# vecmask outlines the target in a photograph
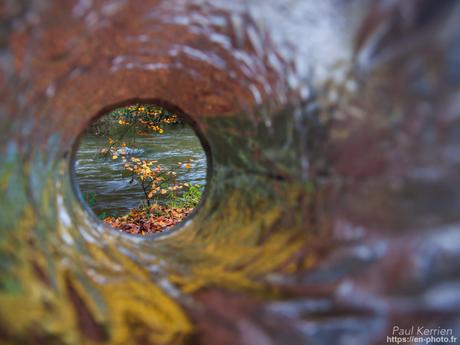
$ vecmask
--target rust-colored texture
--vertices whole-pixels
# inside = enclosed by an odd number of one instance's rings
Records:
[[[459,1],[270,0],[2,0],[0,6],[0,342],[4,344],[199,344],[212,345],[385,344],[394,327],[407,328],[414,326],[451,329],[460,337],[460,5]],[[187,114],[206,142],[209,155],[209,181],[201,208],[180,228],[160,235],[139,237],[112,231],[84,209],[72,183],[72,147],[91,119],[103,110],[135,101],[156,102]]]

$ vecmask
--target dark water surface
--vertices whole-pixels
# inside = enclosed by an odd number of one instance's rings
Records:
[[[104,138],[93,135],[86,135],[81,138],[81,143],[76,155],[75,166],[77,182],[83,195],[94,193],[96,194],[95,204],[91,207],[96,214],[121,215],[138,206],[140,202],[145,198],[140,186],[137,182],[129,183],[130,177],[122,177],[123,165],[122,160],[113,161],[109,159],[98,158],[98,152],[108,144]],[[171,128],[167,129],[163,134],[153,133],[149,136],[136,138],[136,148],[143,150],[135,156],[144,159],[153,159],[163,166],[168,167],[176,166],[178,162],[183,161],[190,158],[194,160],[192,170],[179,169],[177,179],[195,184],[204,185],[206,181],[206,155],[198,138],[190,127]]]

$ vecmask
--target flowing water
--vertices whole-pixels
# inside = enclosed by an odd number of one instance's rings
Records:
[[[130,184],[130,177],[122,176],[123,164],[120,159],[115,161],[98,157],[99,150],[107,146],[105,138],[89,134],[82,137],[81,143],[76,155],[75,163],[76,179],[84,198],[89,200],[95,193],[95,199],[90,206],[97,215],[111,215],[118,216],[126,213],[131,209],[137,207],[141,201],[145,200],[141,186],[135,181]],[[136,156],[143,159],[158,160],[158,163],[167,168],[172,168],[180,162],[190,158],[194,160],[191,170],[182,169],[178,170],[178,180],[204,186],[206,179],[206,172],[207,166],[205,153],[198,138],[190,127],[181,126],[165,130],[164,134],[153,133],[149,136],[140,137],[136,138],[136,148],[142,150]]]

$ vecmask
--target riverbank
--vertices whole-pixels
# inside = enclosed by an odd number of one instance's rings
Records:
[[[191,213],[194,207],[188,208],[170,207],[157,204],[153,204],[151,207],[132,209],[127,215],[120,217],[108,217],[103,220],[104,222],[121,231],[132,234],[143,235],[150,233],[162,232],[169,229],[180,222]]]
[[[123,164],[122,160],[99,159],[98,155],[101,149],[106,143],[103,138],[95,136],[86,136],[82,142],[76,156],[75,170],[76,174],[76,181],[82,194],[83,199],[88,203],[95,214],[102,219],[109,217],[120,217],[139,207],[140,202],[144,200],[144,193],[136,181],[130,183],[130,177],[122,176]],[[136,139],[136,148],[142,149],[141,158],[157,160],[167,169],[176,167],[179,160],[183,162],[193,158],[194,166],[192,170],[182,169],[177,171],[177,181],[204,186],[206,182],[206,171],[207,167],[206,156],[198,139],[194,133],[193,129],[179,126],[162,134],[154,133]]]

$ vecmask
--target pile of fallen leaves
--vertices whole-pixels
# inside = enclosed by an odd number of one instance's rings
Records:
[[[182,221],[194,208],[173,208],[157,204],[155,204],[150,207],[137,209],[132,209],[129,214],[119,217],[108,217],[103,220],[115,228],[131,234],[139,234],[143,235],[147,233],[161,232],[169,228]]]

